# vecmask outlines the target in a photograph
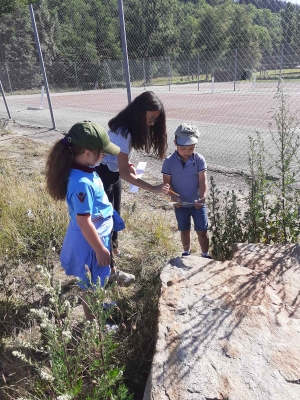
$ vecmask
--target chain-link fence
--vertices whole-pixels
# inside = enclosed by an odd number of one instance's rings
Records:
[[[297,4],[257,0],[217,4],[209,2],[170,0],[123,0],[127,40],[131,86],[133,97],[145,90],[154,90],[164,103],[167,114],[167,124],[171,153],[174,129],[183,121],[197,123],[202,133],[201,150],[210,164],[238,170],[247,169],[248,136],[260,130],[268,144],[270,137],[268,125],[277,106],[276,96],[280,89],[290,97],[289,105],[292,113],[299,111],[300,85],[300,11]],[[127,104],[126,88],[117,0],[40,0],[33,7],[45,68],[56,127],[60,130],[66,130],[75,122],[81,119],[92,119],[107,127],[108,120]],[[12,118],[18,121],[51,128],[52,124],[42,71],[38,56],[29,9],[27,7],[1,17],[0,34],[0,78],[3,90],[0,99],[0,117],[7,118],[4,95]]]

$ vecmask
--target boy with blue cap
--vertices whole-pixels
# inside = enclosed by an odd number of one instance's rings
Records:
[[[200,135],[197,126],[186,123],[182,123],[176,130],[174,143],[176,147],[176,151],[165,159],[162,167],[163,179],[164,183],[170,185],[170,192],[174,191],[178,196],[170,194],[172,199],[175,203],[174,208],[183,247],[183,251],[182,256],[188,256],[191,252],[191,217],[194,222],[194,228],[197,233],[198,239],[202,252],[202,256],[206,258],[211,258],[208,251],[209,249],[208,224],[207,213],[205,204],[208,188],[206,173],[207,167],[206,162],[203,156],[195,151],[196,146]]]

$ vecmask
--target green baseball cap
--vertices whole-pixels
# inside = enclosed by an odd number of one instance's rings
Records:
[[[72,126],[67,135],[69,143],[71,137],[71,143],[73,143],[77,146],[88,149],[95,150],[97,149],[102,150],[106,153],[115,156],[120,153],[120,148],[111,142],[107,133],[105,129],[100,125],[94,122],[88,121],[82,121],[84,122],[79,122]]]

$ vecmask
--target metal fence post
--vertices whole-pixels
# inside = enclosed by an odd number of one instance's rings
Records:
[[[237,47],[235,50],[235,54],[234,69],[234,91],[236,90],[236,86],[237,70]]]
[[[145,89],[146,84],[146,79],[145,66],[144,57],[142,60],[143,69],[143,73],[144,87],[144,91],[146,88]]]
[[[1,79],[0,81],[0,89],[2,96],[4,100],[4,102],[8,115],[9,119],[11,119],[11,117],[9,109],[7,104],[5,95],[2,84]]]
[[[200,88],[200,56],[198,52],[197,63],[197,68],[198,84],[198,92]]]
[[[279,78],[281,78],[282,73],[283,59],[284,45],[283,43],[281,47],[280,62],[280,69]]]
[[[5,62],[5,66],[8,79],[10,89],[11,95],[13,91],[12,90],[11,79],[10,81],[9,70],[7,65]]]
[[[124,65],[122,61],[123,60],[119,60],[121,61],[122,76],[122,89],[124,89],[125,74],[124,73]]]
[[[124,65],[126,83],[127,93],[128,103],[132,102],[131,101],[131,91],[130,78],[130,74],[128,56],[127,47],[126,34],[124,16],[123,6],[123,2],[122,0],[118,0],[119,19],[120,23],[120,27],[122,46]]]
[[[168,68],[169,82],[169,90],[170,92],[171,80],[171,66],[170,57],[168,57]]]
[[[43,57],[41,50],[41,48],[38,34],[36,24],[33,8],[32,4],[30,4],[29,7],[30,14],[35,38],[38,54],[39,56],[40,64],[43,76],[44,83],[46,90],[49,108],[52,122],[53,129],[56,129],[56,127],[53,113],[51,101],[48,84],[47,77],[44,64]]]
[[[79,87],[78,76],[76,62],[74,62],[75,77],[76,83],[76,88],[78,88]]]

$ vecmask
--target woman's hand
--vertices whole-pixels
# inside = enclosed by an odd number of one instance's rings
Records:
[[[106,266],[110,265],[111,261],[111,258],[109,250],[104,247],[103,249],[96,252],[96,256],[97,260],[99,266]]]
[[[136,173],[136,169],[134,164],[130,163],[132,164],[129,164],[129,173],[134,175],[138,175]]]
[[[168,193],[170,186],[169,184],[162,183],[162,184],[154,186],[152,186],[153,188],[152,192],[158,194],[162,194],[160,193],[166,194]]]

